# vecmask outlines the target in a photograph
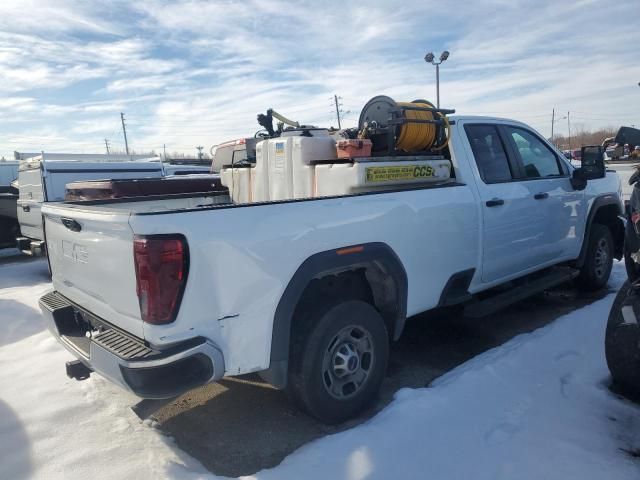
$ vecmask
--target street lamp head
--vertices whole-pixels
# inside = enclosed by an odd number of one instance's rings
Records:
[[[433,53],[431,52],[428,52],[424,58],[427,63],[432,63],[434,59],[435,58]]]
[[[450,52],[445,50],[446,51],[443,51],[440,57],[440,61],[443,62],[448,59]]]

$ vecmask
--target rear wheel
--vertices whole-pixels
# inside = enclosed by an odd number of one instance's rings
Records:
[[[371,304],[357,300],[347,300],[335,303],[311,313],[298,327],[289,363],[289,374],[288,389],[295,402],[306,412],[324,423],[333,424],[342,422],[357,415],[375,399],[384,377],[389,353],[389,342],[387,330],[383,318]]]
[[[606,331],[605,346],[606,360],[614,382],[626,392],[636,394],[640,393],[640,327],[638,323],[639,319],[636,313],[640,313],[640,308],[635,308],[635,304],[640,307],[640,299],[631,288],[631,284],[627,280],[617,295],[609,315]],[[627,312],[626,320],[622,310],[626,306],[632,306],[631,310]]]
[[[613,237],[608,227],[600,224],[593,224],[588,241],[586,257],[577,280],[578,285],[584,290],[597,290],[605,286],[609,278],[612,269],[613,263],[614,250]]]

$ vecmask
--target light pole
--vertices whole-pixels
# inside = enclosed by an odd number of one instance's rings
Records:
[[[440,64],[446,60],[449,56],[450,52],[445,50],[440,54],[439,61],[435,61],[435,55],[431,52],[427,53],[424,59],[427,63],[430,63],[436,67],[436,79],[437,101],[437,108],[441,107],[440,106],[439,83],[439,68]]]

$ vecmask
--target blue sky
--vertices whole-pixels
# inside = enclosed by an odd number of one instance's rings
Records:
[[[195,145],[204,145],[206,150],[220,141],[252,134],[258,129],[255,116],[270,107],[304,123],[336,125],[331,99],[334,94],[341,96],[348,126],[356,123],[362,105],[373,95],[387,94],[402,102],[422,97],[435,100],[435,70],[422,59],[427,51],[451,50],[451,56],[441,68],[441,104],[463,114],[505,116],[527,122],[549,137],[553,107],[558,112],[557,133],[567,132],[566,112],[570,110],[572,129],[640,124],[640,27],[640,3],[636,0],[621,1],[523,2],[502,0],[470,2],[419,1],[307,2],[272,0],[244,1],[134,1],[2,0],[0,12],[0,154],[11,157],[13,150],[30,151],[104,152],[104,138],[108,138],[114,149],[124,149],[119,112],[125,112],[131,148],[141,151],[166,149],[196,154]]]

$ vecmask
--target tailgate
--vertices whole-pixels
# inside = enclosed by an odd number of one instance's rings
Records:
[[[129,212],[124,212],[81,210],[69,206],[49,204],[43,208],[47,246],[55,289],[70,300],[97,316],[135,336],[143,339],[143,323],[140,317],[140,310],[137,296],[133,254],[133,233],[129,225]]]

